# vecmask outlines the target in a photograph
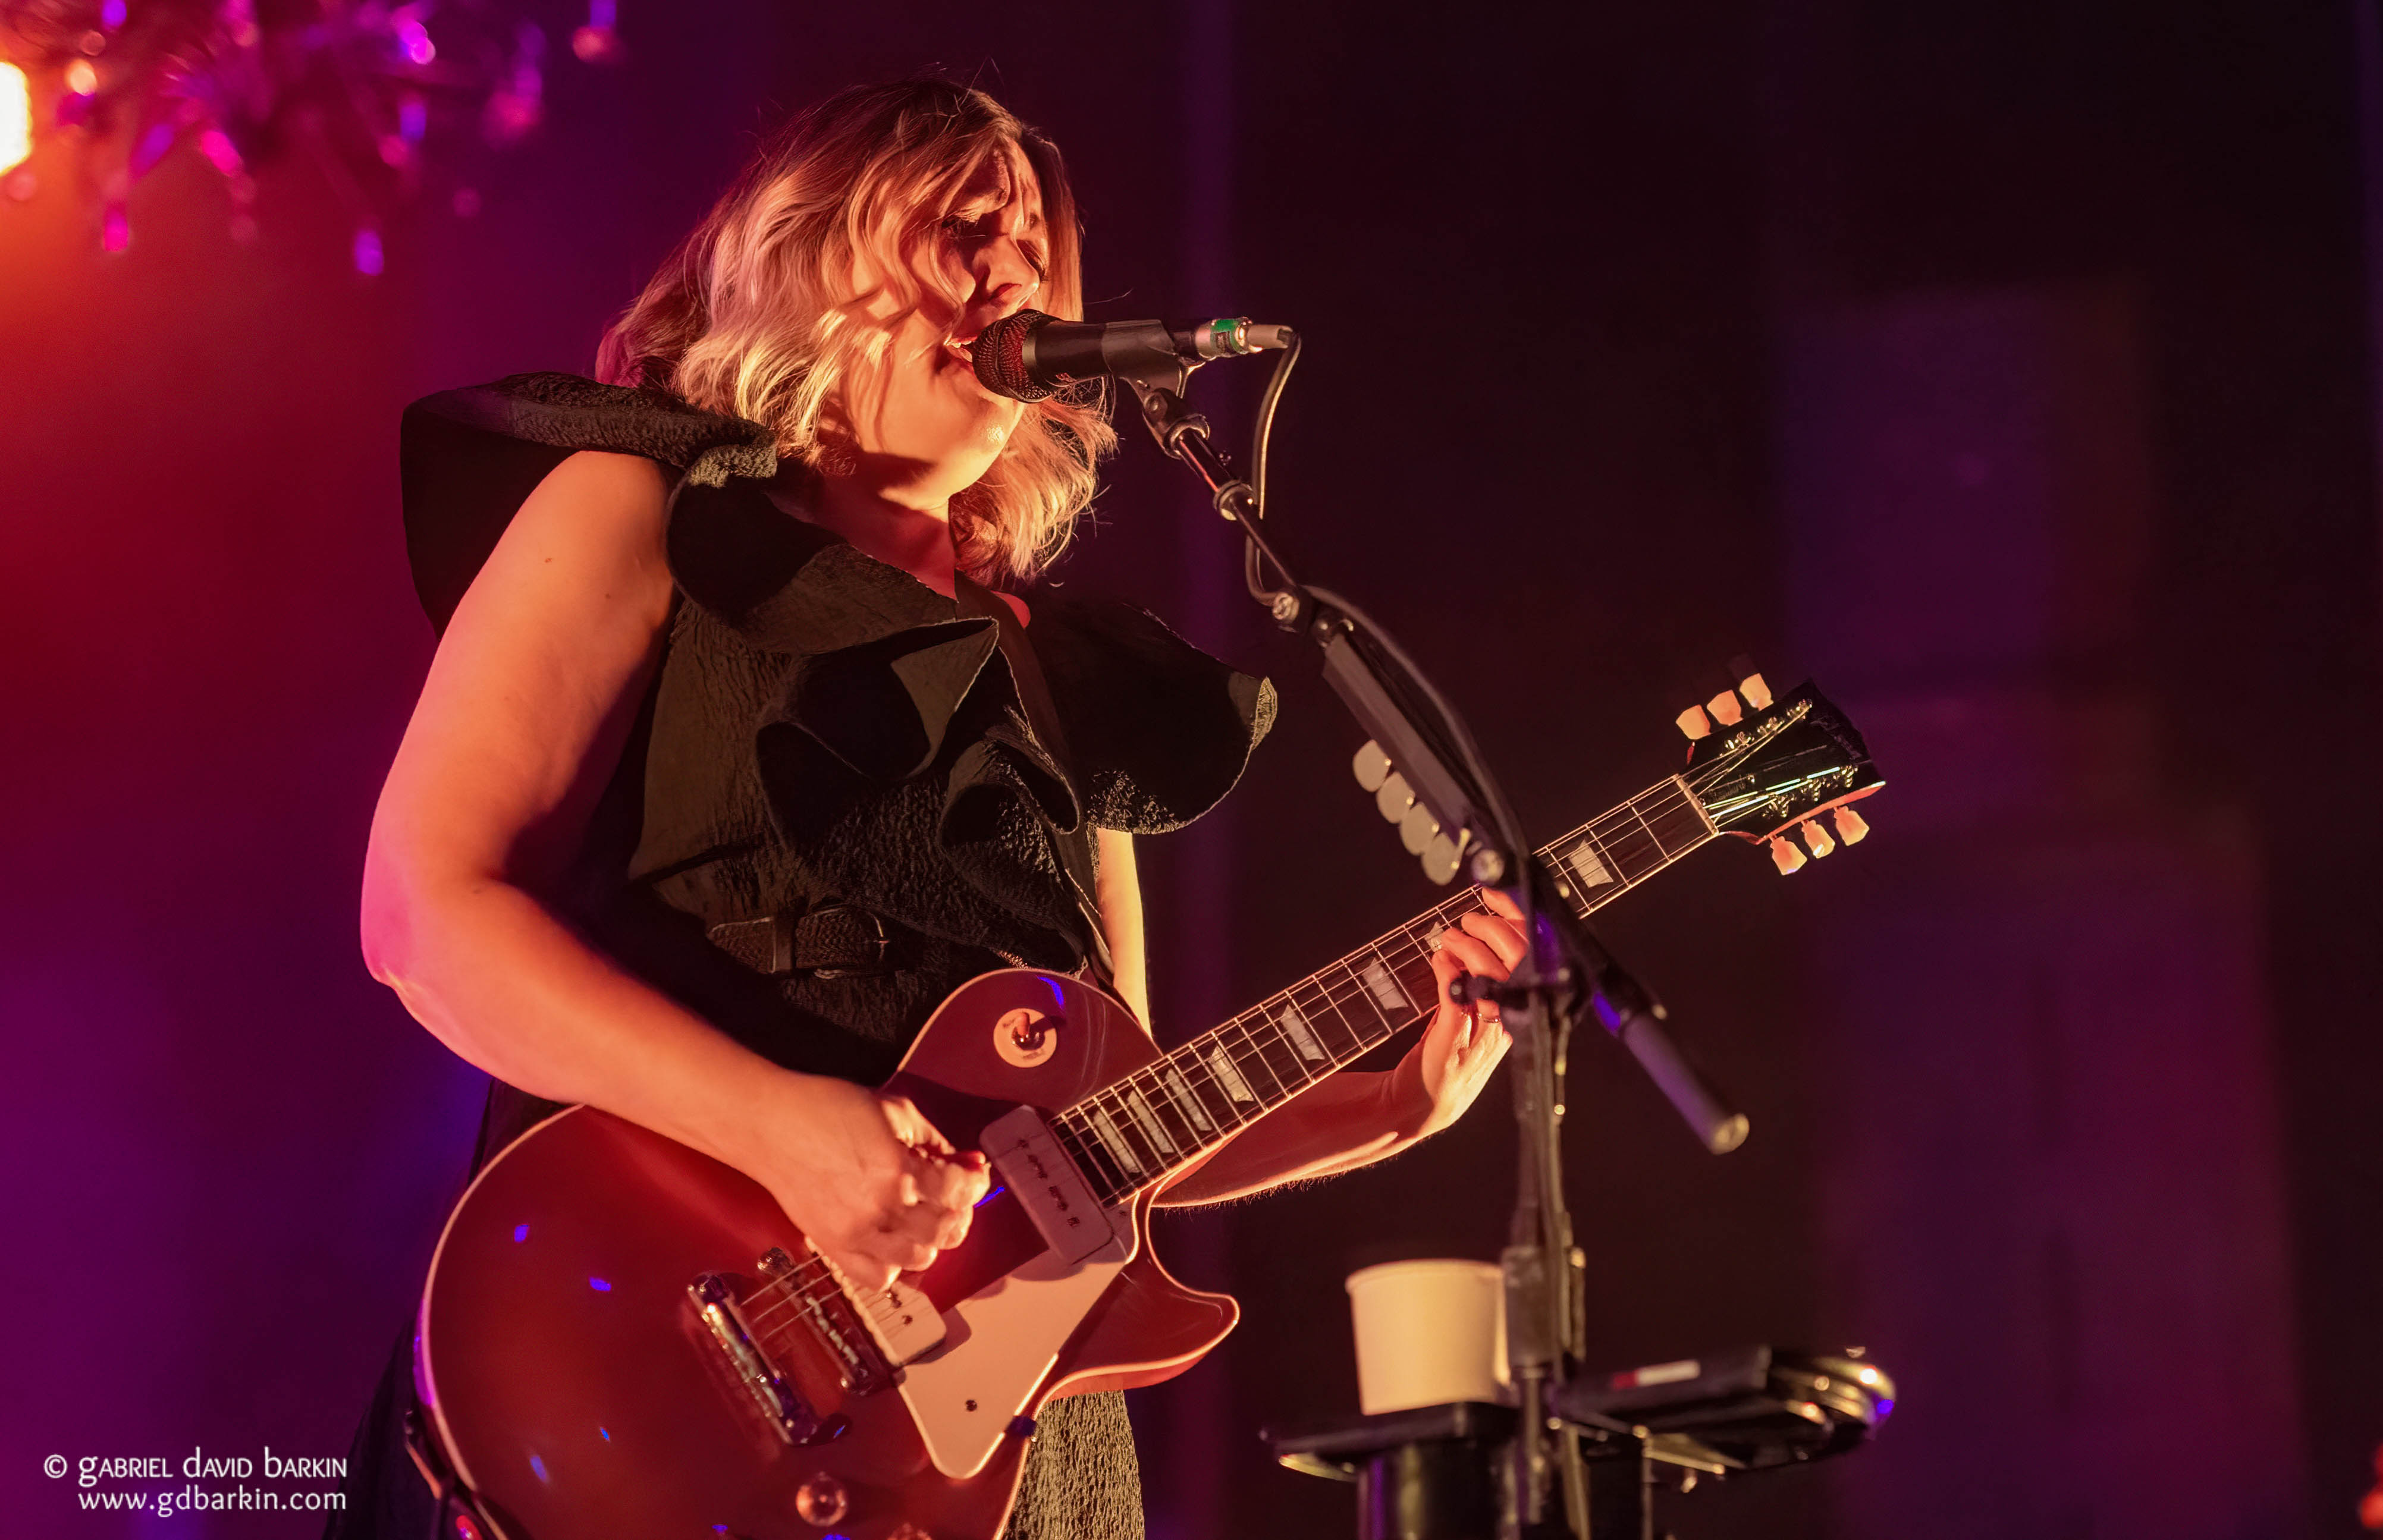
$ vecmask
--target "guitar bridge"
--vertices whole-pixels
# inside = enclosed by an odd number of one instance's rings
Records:
[[[822,1417],[808,1403],[779,1369],[755,1337],[738,1302],[733,1283],[721,1274],[701,1274],[687,1288],[699,1315],[734,1372],[773,1432],[788,1445],[801,1447],[828,1442],[846,1432],[850,1421],[839,1413]]]

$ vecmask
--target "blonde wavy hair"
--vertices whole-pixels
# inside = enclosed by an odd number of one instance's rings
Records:
[[[663,388],[697,406],[752,420],[772,429],[781,456],[818,470],[837,450],[821,427],[858,363],[885,357],[892,329],[923,297],[912,256],[938,235],[962,188],[986,159],[1017,149],[1040,182],[1049,252],[1036,306],[1064,319],[1081,319],[1080,226],[1061,158],[1054,145],[983,92],[936,78],[848,89],[799,114],[765,142],[733,186],[665,262],[635,302],[605,332],[596,371],[607,383]],[[1094,492],[1096,461],[1116,447],[1105,390],[1080,388],[1032,404],[987,473],[949,504],[958,565],[979,582],[1029,581],[1057,557]],[[869,316],[869,304],[889,292],[898,304],[892,321]],[[854,272],[869,273],[876,288],[850,293]]]

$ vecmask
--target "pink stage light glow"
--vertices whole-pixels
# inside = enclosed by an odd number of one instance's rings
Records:
[[[22,69],[14,64],[0,63],[0,174],[5,174],[30,157],[31,145],[31,107],[28,80]]]
[[[437,59],[437,48],[424,23],[418,17],[401,13],[394,25],[394,32],[404,57],[415,66],[428,66]]]

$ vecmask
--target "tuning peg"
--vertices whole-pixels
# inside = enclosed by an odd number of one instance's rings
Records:
[[[1849,846],[1858,843],[1870,833],[1870,827],[1858,812],[1849,807],[1840,807],[1833,810],[1831,819],[1842,842]]]
[[[1713,719],[1724,725],[1735,725],[1742,718],[1741,702],[1733,691],[1722,691],[1706,703],[1706,709]]]
[[[1824,857],[1834,852],[1837,844],[1818,822],[1808,819],[1798,826],[1804,841],[1814,857]]]
[[[1675,723],[1689,741],[1700,740],[1711,733],[1712,726],[1702,706],[1692,706],[1675,717]]]
[[[1409,807],[1400,822],[1401,841],[1410,854],[1421,856],[1441,831],[1440,824],[1421,803],[1416,803]]]
[[[1773,696],[1759,671],[1749,671],[1739,681],[1738,693],[1756,710],[1767,710],[1773,704]]]
[[[1386,820],[1392,823],[1401,823],[1415,801],[1409,784],[1400,773],[1391,771],[1375,793],[1377,809]]]
[[[1774,837],[1768,842],[1771,855],[1778,870],[1783,874],[1792,874],[1804,867],[1808,861],[1803,851],[1784,837]]]
[[[1377,792],[1390,774],[1392,765],[1389,757],[1374,740],[1368,740],[1356,752],[1352,758],[1352,770],[1360,786],[1368,793]]]

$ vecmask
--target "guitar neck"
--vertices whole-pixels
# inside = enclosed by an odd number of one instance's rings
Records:
[[[1056,1115],[1050,1127],[1105,1201],[1113,1202],[1167,1177],[1221,1144],[1232,1135],[1427,1016],[1438,1001],[1429,944],[1433,935],[1483,906],[1476,890],[1468,887],[1418,917]],[[1585,917],[1716,837],[1717,830],[1683,778],[1673,776],[1576,829],[1539,850],[1575,911]]]

